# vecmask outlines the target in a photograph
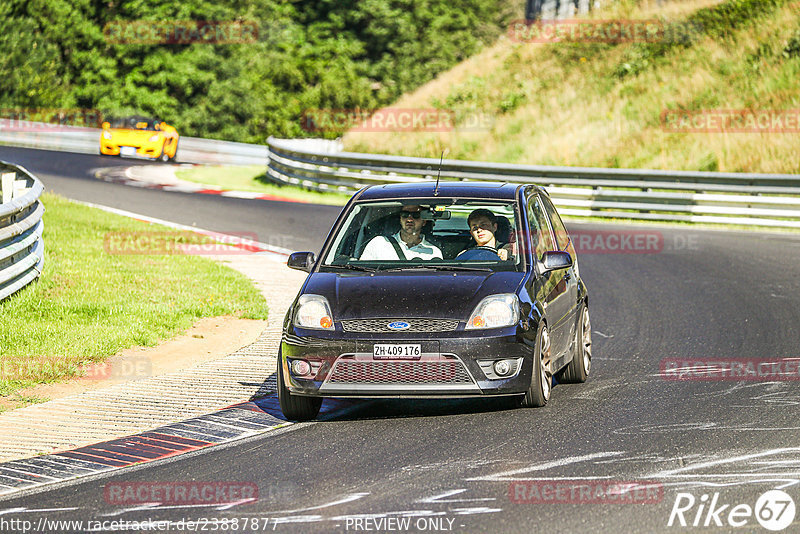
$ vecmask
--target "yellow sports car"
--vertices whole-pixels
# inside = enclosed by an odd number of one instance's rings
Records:
[[[110,119],[102,124],[102,131],[100,139],[100,153],[104,155],[114,155],[155,159],[165,162],[174,160],[178,149],[179,136],[175,128],[160,120],[143,117],[136,116],[123,118]]]

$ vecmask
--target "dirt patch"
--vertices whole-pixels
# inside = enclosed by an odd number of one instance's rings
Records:
[[[174,372],[193,367],[199,364],[224,357],[249,344],[254,343],[267,326],[267,321],[248,320],[227,316],[201,319],[185,333],[154,347],[137,347],[124,350],[103,362],[84,368],[84,376],[62,382],[39,385],[20,390],[10,397],[0,397],[0,411],[18,408],[34,402],[56,399],[110,386],[124,382],[138,380]]]

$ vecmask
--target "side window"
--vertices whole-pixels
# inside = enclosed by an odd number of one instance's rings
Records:
[[[550,230],[544,210],[537,194],[533,193],[528,200],[527,213],[531,226],[531,237],[536,257],[540,259],[545,251],[556,250],[551,235]]]
[[[569,235],[561,219],[551,201],[546,197],[542,195],[542,201],[549,216],[551,221],[558,245],[558,250],[566,250],[569,242]]]

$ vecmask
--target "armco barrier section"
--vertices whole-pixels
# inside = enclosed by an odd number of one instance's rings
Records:
[[[41,274],[44,262],[43,224],[42,219],[44,208],[39,198],[44,188],[40,181],[23,168],[6,162],[0,162],[0,300],[5,299],[34,280]]]
[[[448,160],[432,159],[343,152],[335,153],[314,152],[286,140],[270,138],[268,142],[270,150],[269,177],[277,183],[299,185],[312,189],[352,192],[366,185],[435,180],[439,171],[443,180],[489,181],[515,183],[536,183],[545,187],[563,215],[646,220],[695,222],[800,228],[800,175],[756,174],[541,166]]]

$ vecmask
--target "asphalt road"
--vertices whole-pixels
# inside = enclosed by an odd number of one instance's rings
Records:
[[[571,232],[592,237],[637,231],[660,235],[660,248],[649,253],[580,253],[580,271],[589,289],[594,343],[593,371],[585,385],[556,385],[550,404],[543,409],[512,409],[497,401],[358,401],[351,410],[328,420],[294,425],[258,438],[0,502],[0,531],[4,520],[167,521],[171,532],[193,532],[182,520],[195,520],[194,531],[241,532],[616,532],[734,531],[734,522],[744,522],[737,532],[766,532],[753,514],[788,517],[791,509],[777,497],[756,502],[765,491],[781,487],[800,507],[800,389],[797,382],[771,379],[702,381],[671,378],[660,371],[663,362],[685,358],[716,359],[751,358],[800,358],[800,234],[767,234],[671,228],[570,224]],[[86,170],[113,160],[0,147],[0,160],[17,158],[59,194],[213,229],[288,233],[287,248],[317,248],[338,209],[138,190],[87,179]],[[103,489],[112,483],[188,482],[254,483],[260,498],[254,503],[207,506],[132,505],[107,499]],[[551,494],[552,484],[590,487],[592,498],[567,490]],[[650,489],[625,494],[618,490],[630,482]],[[800,532],[800,512],[784,531]],[[688,526],[681,529],[679,507]]]

